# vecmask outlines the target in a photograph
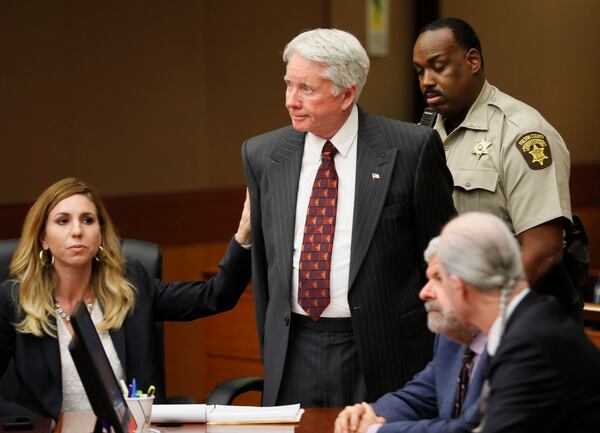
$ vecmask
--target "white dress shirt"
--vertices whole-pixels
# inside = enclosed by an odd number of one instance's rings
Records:
[[[350,317],[350,310],[347,297],[348,290],[355,190],[358,122],[358,109],[354,106],[349,117],[341,128],[329,141],[335,146],[338,151],[334,158],[338,179],[338,195],[336,221],[331,261],[330,282],[330,304],[323,312],[322,317]],[[299,181],[295,220],[292,285],[292,301],[291,308],[293,312],[306,315],[306,312],[298,305],[298,271],[307,212],[310,197],[315,177],[321,163],[323,146],[327,140],[307,132],[305,142]]]
[[[487,337],[481,332],[479,332],[470,344],[469,347],[475,354],[473,361],[473,366],[469,373],[469,379],[472,378],[475,371],[479,364],[483,351],[486,350]]]
[[[59,346],[60,350],[63,402],[61,412],[73,411],[91,410],[91,406],[68,347],[72,337],[63,321],[62,317],[57,312],[56,316]],[[109,332],[105,330],[97,330],[103,347],[109,360],[111,366],[117,380],[124,379],[124,371],[113,343]],[[91,317],[94,325],[98,325],[104,318],[102,310],[97,300],[96,300],[91,312]]]

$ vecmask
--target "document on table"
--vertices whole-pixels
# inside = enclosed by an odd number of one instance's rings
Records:
[[[221,424],[214,424],[212,423],[205,426],[207,430],[202,433],[294,433],[295,429],[295,424]],[[189,433],[187,429],[185,433]]]
[[[153,405],[151,419],[153,423],[169,422],[231,424],[254,424],[277,423],[298,423],[304,411],[299,404],[291,405],[267,407],[241,406],[215,405],[195,404],[184,404],[180,405]]]

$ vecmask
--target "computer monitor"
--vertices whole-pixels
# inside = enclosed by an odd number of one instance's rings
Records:
[[[69,349],[87,395],[97,420],[94,432],[110,431],[111,426],[115,433],[134,433],[136,429],[136,423],[128,407],[100,340],[99,336],[84,302],[80,301],[75,307],[69,318],[73,328],[74,334],[69,345]]]

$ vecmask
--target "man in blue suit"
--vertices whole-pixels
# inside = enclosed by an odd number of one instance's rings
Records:
[[[371,405],[364,403],[348,406],[339,414],[335,424],[335,433],[403,433],[460,432],[467,424],[467,420],[477,419],[478,415],[479,400],[487,357],[485,350],[486,337],[473,327],[462,325],[449,310],[442,307],[448,303],[438,299],[445,294],[431,290],[431,283],[440,280],[439,269],[437,263],[437,243],[433,241],[425,252],[425,257],[428,263],[427,276],[429,281],[420,293],[428,313],[428,328],[438,334],[435,341],[433,360],[402,389],[384,395]],[[462,399],[458,396],[459,377],[468,348],[476,353],[467,373],[469,377],[468,384],[462,392]]]

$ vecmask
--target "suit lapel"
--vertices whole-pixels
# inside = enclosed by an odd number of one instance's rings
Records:
[[[466,348],[462,345],[459,350],[453,350],[438,356],[443,356],[443,360],[438,364],[442,366],[447,365],[447,371],[441,371],[438,366],[436,381],[436,390],[439,397],[438,406],[438,412],[441,418],[451,418],[453,414],[456,397],[457,387],[457,381],[461,367],[463,358]]]
[[[40,338],[35,337],[30,340],[36,344],[22,345],[26,351],[25,358],[38,359],[43,356],[44,360],[35,361],[45,363],[48,368],[48,371],[34,369],[35,375],[28,378],[34,381],[37,374],[47,376],[38,378],[41,382],[47,384],[42,391],[41,389],[37,396],[39,403],[45,408],[48,413],[58,416],[62,405],[62,375],[60,351],[58,339],[45,334]]]
[[[128,377],[127,366],[126,352],[125,345],[125,330],[127,319],[123,325],[116,331],[111,331],[110,336],[116,351],[122,367],[123,367],[125,377]]]
[[[385,202],[395,162],[396,149],[391,146],[384,138],[381,129],[374,118],[359,110],[359,125],[357,147],[356,181],[350,264],[349,289],[350,291],[368,249],[379,220],[381,212]]]
[[[46,362],[52,375],[55,379],[56,383],[61,383],[62,380],[61,365],[59,344],[57,339],[44,334],[41,340],[42,347]]]
[[[531,306],[531,305],[536,303],[539,297],[534,291],[529,291],[515,308],[509,318],[505,326],[501,339],[495,352],[494,356],[487,356],[487,362],[485,376],[489,378],[491,372],[496,362],[502,362],[502,356],[498,357],[498,353],[502,350],[502,341],[513,332],[514,323],[518,322],[519,316]],[[518,328],[514,328],[514,332],[518,332]]]
[[[527,310],[531,305],[535,303],[538,298],[535,292],[530,291],[530,292],[526,294],[516,307],[510,316],[506,324],[504,331],[503,336],[506,335],[516,320],[524,310]]]
[[[274,217],[281,220],[271,228],[278,240],[275,244],[276,249],[275,253],[276,263],[281,280],[282,287],[286,288],[289,296],[291,292],[292,260],[298,185],[303,154],[305,134],[291,130],[281,145],[276,148],[271,157],[269,170],[272,174],[268,181],[273,183],[269,188],[273,188],[274,194],[272,194],[273,206],[277,213]]]

